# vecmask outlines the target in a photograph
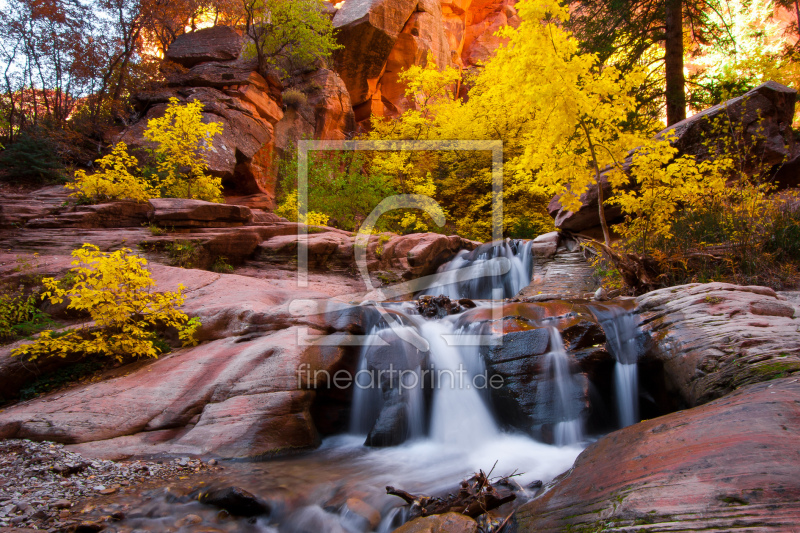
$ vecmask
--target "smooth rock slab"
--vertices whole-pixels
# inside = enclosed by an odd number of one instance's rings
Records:
[[[749,386],[701,407],[675,413],[640,423],[607,435],[582,452],[572,469],[555,480],[542,496],[524,505],[517,513],[518,532],[609,531],[792,531],[800,521],[800,391],[798,379],[787,378]]]
[[[199,200],[171,198],[159,198],[149,200],[151,211],[149,218],[152,222],[165,226],[188,227],[198,226],[205,227],[213,227],[217,225],[242,225],[252,221],[253,215],[248,207],[216,203]]]
[[[653,291],[636,299],[642,330],[652,338],[654,347],[644,359],[662,365],[665,386],[691,407],[720,397],[742,386],[800,372],[800,307],[767,287],[734,285],[723,283],[685,285]]]

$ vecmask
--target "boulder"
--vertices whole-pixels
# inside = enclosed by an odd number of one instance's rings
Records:
[[[270,209],[275,208],[276,170],[274,159],[275,140],[274,127],[283,117],[281,102],[282,83],[274,73],[259,74],[255,60],[238,56],[243,42],[235,30],[222,26],[216,26],[179,37],[169,50],[168,57],[188,68],[167,72],[164,86],[134,95],[134,99],[138,104],[140,119],[124,131],[119,138],[134,149],[153,146],[142,137],[149,120],[162,116],[170,98],[177,98],[180,102],[199,101],[203,103],[203,121],[220,123],[224,130],[213,140],[212,148],[205,154],[211,174],[222,178],[227,191],[242,195],[264,194],[268,197],[263,206]]]
[[[202,489],[191,495],[203,504],[210,505],[224,510],[233,515],[248,517],[270,514],[270,505],[246,490],[239,487],[231,486],[229,487],[210,487]]]
[[[380,271],[389,272],[401,279],[408,280],[434,274],[439,266],[450,260],[462,249],[472,250],[478,243],[456,236],[447,236],[429,233],[421,233],[400,236],[392,235],[387,242],[376,236],[370,239],[367,248],[367,267],[372,272]],[[315,270],[351,271],[355,267],[354,258],[354,248],[355,238],[351,233],[326,227],[322,231],[308,234],[309,268]],[[297,258],[298,235],[294,232],[275,236],[260,244],[253,260],[266,265],[291,264]]]
[[[221,90],[210,87],[171,88],[159,94],[159,99],[146,100],[143,118],[122,133],[120,139],[134,149],[153,146],[143,138],[148,121],[163,115],[167,107],[167,103],[157,103],[161,98],[176,97],[180,102],[199,101],[203,103],[203,122],[216,122],[222,125],[222,132],[213,139],[212,148],[205,153],[210,173],[223,179],[223,184],[228,190],[243,194],[263,193],[270,197],[269,207],[274,207],[276,177],[273,169],[272,152],[274,148],[274,124],[282,115],[278,108],[261,102],[258,107],[243,97],[241,90],[234,91],[239,97],[233,97]]]
[[[235,29],[225,26],[215,26],[213,27],[199,30],[181,35],[174,40],[165,54],[165,58],[186,67],[191,67],[199,63],[211,61],[224,61],[237,59],[241,52],[243,44],[243,38]]]
[[[502,339],[502,344],[485,347],[481,350],[489,375],[502,377],[502,387],[490,389],[492,403],[501,422],[510,427],[533,433],[551,443],[554,439],[553,431],[556,424],[564,420],[587,416],[589,404],[588,393],[588,382],[575,363],[574,359],[568,355],[566,370],[569,374],[563,383],[557,385],[553,379],[555,359],[550,354],[552,349],[550,331],[547,327],[507,332]],[[568,398],[567,405],[557,405],[556,398]],[[557,394],[556,386],[566,387],[565,394]]]
[[[653,291],[636,299],[642,330],[653,339],[654,346],[641,362],[656,364],[660,369],[665,388],[681,398],[686,405],[695,406],[723,396],[743,386],[800,372],[800,307],[767,287],[739,286],[723,283],[685,285]]]
[[[704,138],[711,136],[710,121],[728,115],[735,129],[743,131],[744,142],[754,147],[759,155],[759,160],[768,167],[779,164],[792,157],[794,141],[791,126],[794,114],[796,91],[773,81],[769,81],[741,96],[692,116],[662,131],[657,135],[675,134],[674,142],[680,154],[694,155],[700,161],[708,158],[709,154]],[[562,208],[556,196],[549,204],[548,209],[558,228],[575,232],[595,234],[599,225],[597,195],[596,186],[591,186],[581,197],[582,206],[576,213]],[[619,206],[606,206],[606,219],[611,223],[621,219],[622,212]],[[614,193],[604,174],[601,180],[604,198],[608,199]],[[792,178],[784,177],[784,181],[790,183]],[[784,176],[791,171],[786,170]]]
[[[372,428],[367,436],[364,445],[372,447],[380,447],[395,446],[401,444],[407,440],[409,436],[409,422],[408,409],[406,403],[402,401],[398,397],[397,401],[385,404]]]
[[[161,226],[174,227],[226,227],[243,225],[252,221],[253,216],[251,211],[248,207],[208,202],[199,200],[172,198],[156,198],[148,201],[151,209],[149,216],[150,221]]]
[[[444,514],[418,518],[409,522],[394,530],[394,533],[476,533],[479,531],[477,522],[473,519],[460,513],[451,512]]]
[[[800,433],[800,386],[796,379],[788,378],[747,386],[703,406],[645,421],[602,437],[581,453],[572,469],[555,479],[539,497],[522,506],[516,513],[517,531],[531,532],[652,530],[657,531],[711,530],[790,531],[800,519],[800,462],[788,459],[797,457],[797,443]]]
[[[369,263],[370,269],[399,271],[402,278],[407,280],[434,274],[439,266],[452,259],[461,250],[472,250],[477,247],[479,243],[465,239],[459,236],[447,236],[431,233],[418,233],[391,237],[387,242],[383,243],[381,253],[376,253],[381,246],[380,239],[372,239],[368,246],[368,251],[375,258]]]

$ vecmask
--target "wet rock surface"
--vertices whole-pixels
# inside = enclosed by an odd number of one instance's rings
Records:
[[[661,364],[665,387],[692,407],[720,397],[745,385],[800,373],[800,305],[766,287],[740,286],[722,283],[707,283],[668,288],[651,292],[636,299],[637,313],[641,319],[643,331],[652,338],[653,348],[643,362]]]
[[[407,523],[395,530],[395,533],[478,533],[478,523],[473,519],[464,515],[456,513],[445,513],[447,514],[419,518]]]
[[[800,461],[796,444],[800,435],[800,382],[794,378],[784,378],[745,387],[703,406],[653,419],[609,434],[588,447],[578,458],[573,468],[558,478],[538,497],[520,509],[516,516],[518,531],[557,532],[572,530],[628,531],[642,529],[653,531],[790,531],[800,517]]]
[[[87,498],[113,494],[122,494],[143,483],[160,483],[182,476],[213,471],[214,467],[200,460],[185,458],[150,461],[117,462],[86,458],[70,451],[62,445],[50,442],[33,442],[26,440],[2,440],[0,444],[0,512],[0,527],[32,528],[61,531],[75,528],[85,521],[80,512],[84,507],[80,504]],[[110,512],[107,519],[113,521],[125,516],[121,511],[115,518]]]
[[[437,296],[423,296],[418,299],[416,306],[419,314],[427,318],[441,318],[448,315],[457,314],[462,312],[467,308],[475,307],[475,303],[471,300],[465,298],[454,301],[443,295]]]
[[[216,507],[236,516],[249,517],[269,514],[270,510],[269,504],[246,490],[242,488],[233,486],[227,487],[211,487],[199,490],[189,496],[190,498],[195,499],[204,504]]]

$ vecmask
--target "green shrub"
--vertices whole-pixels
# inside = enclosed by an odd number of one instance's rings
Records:
[[[3,168],[1,180],[13,183],[41,185],[41,184],[61,182],[65,180],[66,170],[58,155],[55,144],[42,133],[34,132],[26,132],[21,135],[18,140],[6,148],[0,155],[0,168]]]
[[[211,270],[218,273],[231,273],[234,271],[234,267],[227,262],[227,258],[223,256],[218,256],[215,260],[212,265]]]
[[[288,89],[282,93],[282,100],[284,105],[289,108],[298,109],[307,103],[307,99],[306,95],[302,92],[298,90],[294,89]]]
[[[171,265],[183,268],[194,268],[198,267],[201,259],[202,250],[200,246],[194,242],[189,240],[176,240],[165,245],[165,250],[170,260]]]

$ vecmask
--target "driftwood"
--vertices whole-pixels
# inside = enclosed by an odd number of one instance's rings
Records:
[[[389,486],[385,487],[388,494],[402,498],[410,507],[410,519],[414,518],[454,512],[475,518],[506,503],[513,501],[517,497],[509,487],[508,478],[503,478],[493,485],[488,476],[481,470],[470,479],[462,481],[458,492],[442,498],[411,494],[405,491]]]

